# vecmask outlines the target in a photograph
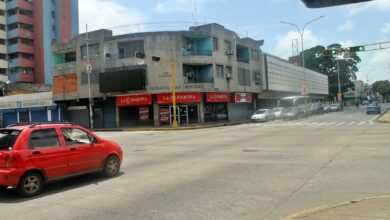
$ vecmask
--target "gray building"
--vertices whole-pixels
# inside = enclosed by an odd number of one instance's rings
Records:
[[[172,88],[172,81],[176,82],[177,121],[182,125],[188,124],[221,121],[236,121],[248,119],[255,109],[258,97],[262,92],[263,87],[261,71],[263,67],[261,56],[261,48],[263,41],[259,41],[248,38],[241,38],[233,32],[217,24],[210,24],[192,27],[187,31],[177,31],[138,33],[114,36],[110,30],[101,30],[90,32],[88,38],[89,52],[87,57],[87,39],[85,33],[66,43],[53,43],[53,94],[54,101],[69,111],[63,116],[70,120],[88,127],[88,83],[86,69],[87,58],[92,66],[91,81],[91,86],[95,127],[118,127],[151,125],[158,126],[171,124],[173,119]],[[171,77],[174,72],[174,81]]]

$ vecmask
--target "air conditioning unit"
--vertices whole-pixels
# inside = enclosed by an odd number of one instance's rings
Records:
[[[189,78],[193,78],[194,76],[194,72],[188,72],[187,74],[186,72],[186,77]]]
[[[227,79],[231,79],[232,78],[232,74],[231,73],[227,73],[226,76]]]
[[[234,55],[234,50],[227,50],[227,55]]]

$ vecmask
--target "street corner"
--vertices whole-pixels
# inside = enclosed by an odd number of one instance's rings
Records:
[[[283,218],[284,220],[307,219],[331,219],[335,220],[350,219],[390,219],[390,195],[386,195],[384,196],[378,196],[349,201],[337,204],[329,205],[323,205],[313,208],[297,212],[289,215]]]

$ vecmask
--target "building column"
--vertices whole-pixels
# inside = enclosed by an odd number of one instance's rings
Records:
[[[120,126],[120,119],[119,112],[119,108],[116,104],[115,106],[115,109],[116,113],[115,118],[116,116],[116,127],[119,128]]]
[[[204,123],[205,122],[204,111],[204,104],[203,93],[201,93],[201,99],[199,105],[199,109],[200,123]]]
[[[229,123],[230,122],[234,121],[232,119],[232,106],[233,104],[229,102],[228,104],[227,102],[227,106],[228,118]]]
[[[153,106],[153,112],[154,126],[156,127],[160,125],[159,118],[159,107],[157,103],[154,103]]]

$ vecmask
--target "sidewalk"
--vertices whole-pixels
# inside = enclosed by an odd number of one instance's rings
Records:
[[[370,219],[390,219],[390,196],[380,196],[378,197],[374,197],[358,200],[350,201],[343,203],[331,206],[323,206],[308,210],[293,214],[284,218],[285,220],[302,219],[330,219],[334,220],[357,219],[367,220]]]
[[[381,116],[377,119],[378,122],[385,123],[390,123],[390,112],[389,110],[390,108],[389,108],[385,110],[384,111]]]
[[[176,127],[178,128],[173,128],[172,126],[156,127],[151,126],[137,127],[117,128],[111,128],[113,129],[107,128],[98,128],[93,130],[96,131],[164,131],[183,130],[200,129],[218,127],[219,127],[242,124],[250,122],[250,120],[243,120],[245,121],[231,122],[219,122],[199,124],[180,126]]]

